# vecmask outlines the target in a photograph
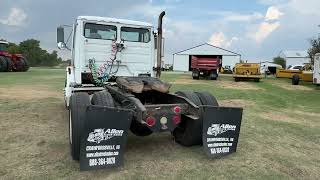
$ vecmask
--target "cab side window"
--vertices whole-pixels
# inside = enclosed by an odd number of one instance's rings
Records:
[[[120,36],[122,41],[139,42],[148,43],[150,40],[150,31],[148,29],[142,28],[137,28],[125,27],[121,27],[121,34]]]
[[[86,23],[85,25],[84,32],[84,36],[87,38],[92,39],[96,39],[111,40],[116,39],[117,33],[117,27],[115,26],[110,25],[106,25],[90,23]]]

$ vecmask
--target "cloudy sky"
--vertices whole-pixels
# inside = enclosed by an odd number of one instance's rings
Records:
[[[16,43],[29,38],[40,39],[42,47],[50,51],[56,50],[56,27],[61,24],[71,24],[78,15],[91,15],[113,17],[152,22],[156,26],[158,14],[163,10],[167,11],[164,21],[164,32],[166,40],[165,58],[167,62],[172,61],[172,53],[207,42],[242,54],[243,59],[250,60],[269,60],[273,57],[278,55],[281,50],[306,50],[309,46],[308,39],[317,36],[320,32],[319,23],[320,25],[320,0],[227,0],[223,1],[213,0],[192,1],[182,0],[119,0],[117,1],[99,0],[0,0],[0,37]],[[67,52],[61,54],[64,58]]]

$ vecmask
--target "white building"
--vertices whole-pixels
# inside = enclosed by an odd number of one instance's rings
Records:
[[[308,51],[293,51],[285,50],[280,52],[279,56],[285,59],[286,61],[286,65],[287,69],[290,65],[302,65],[306,63],[310,63],[311,61],[311,60],[307,52]]]
[[[178,53],[173,54],[173,70],[176,71],[191,71],[191,59],[192,55],[203,56],[222,59],[222,65],[223,67],[228,66],[232,67],[230,68],[232,69],[236,63],[240,63],[241,55],[237,53],[218,47],[211,45],[207,43],[205,43],[182,51],[176,52]]]
[[[276,73],[276,69],[278,68],[282,68],[282,66],[281,65],[270,62],[266,62],[268,61],[264,62],[261,62],[260,65],[260,71],[263,75],[267,69],[271,74],[275,74]]]

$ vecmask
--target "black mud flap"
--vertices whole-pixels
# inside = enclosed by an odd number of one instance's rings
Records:
[[[128,132],[130,125],[132,117],[132,112],[129,110],[124,110],[99,106],[88,106],[87,108],[85,124],[81,138],[80,151],[80,171],[114,167],[118,167],[122,165],[123,161],[124,149],[126,145]]]
[[[206,153],[210,157],[219,157],[227,155],[237,151],[236,150],[240,131],[243,108],[218,107],[208,106],[202,106],[203,114],[203,146]]]

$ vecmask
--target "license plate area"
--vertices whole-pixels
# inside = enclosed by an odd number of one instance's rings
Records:
[[[189,107],[185,104],[158,104],[156,105],[145,105],[147,111],[146,112],[144,116],[143,115],[142,123],[146,124],[153,132],[173,131],[181,121],[181,114],[187,113],[187,108]]]

